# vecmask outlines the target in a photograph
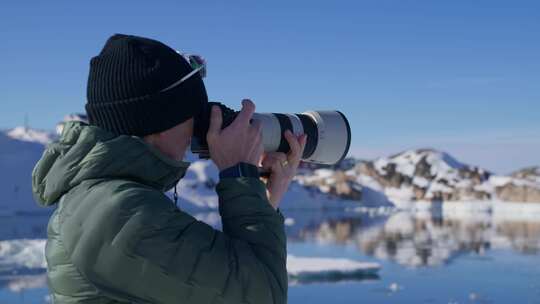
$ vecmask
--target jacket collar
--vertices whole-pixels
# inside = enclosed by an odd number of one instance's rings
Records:
[[[184,176],[190,163],[183,161],[177,161],[168,157],[140,137],[114,134],[95,126],[91,126],[82,122],[67,122],[59,140],[48,145],[42,157],[35,166],[32,176],[32,185],[34,196],[41,205],[52,205],[64,194],[84,180],[105,178],[112,179],[123,179],[132,180],[144,184],[161,191],[169,190]]]

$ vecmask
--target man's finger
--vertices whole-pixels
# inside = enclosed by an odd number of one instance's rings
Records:
[[[209,128],[207,137],[211,137],[210,138],[219,134],[221,130],[222,122],[222,115],[221,110],[219,106],[214,105],[211,110],[211,114]]]
[[[285,153],[281,152],[276,152],[275,157],[278,159],[282,162],[283,162],[289,159],[287,159],[287,155]]]
[[[300,147],[301,152],[299,153],[303,154],[299,157],[302,157],[305,149],[305,147],[307,143],[307,134],[304,133],[298,137],[298,140],[300,144],[301,149]]]
[[[267,169],[271,169],[275,163],[279,161],[279,160],[273,157],[265,157],[262,162],[261,164],[263,168]]]
[[[289,160],[296,160],[300,158],[301,148],[300,144],[297,139],[291,131],[287,130],[285,133],[285,136],[290,148],[289,154]]]
[[[255,105],[252,101],[248,99],[244,99],[242,102],[242,108],[235,119],[232,124],[237,124],[248,125],[251,119],[253,114],[255,111]]]
[[[262,136],[259,134],[257,134],[254,139],[252,143],[252,146],[253,150],[257,152],[257,154],[264,151],[264,147],[262,141]]]
[[[272,163],[277,161],[277,159],[272,154],[268,153],[269,154],[265,154],[264,158],[262,160],[262,164],[265,165],[270,166]]]
[[[276,159],[280,161],[284,161],[287,160],[287,155],[285,153],[281,152],[267,152],[266,155],[266,157],[272,159]]]
[[[261,165],[262,167],[262,162],[264,161],[266,157],[266,153],[264,152],[260,155],[258,163],[260,167]]]
[[[254,133],[258,135],[258,134],[262,134],[262,124],[260,120],[254,120],[251,125],[252,125],[252,129]]]
[[[265,154],[265,157],[262,162],[270,166],[275,163],[281,163],[288,159],[285,153],[279,152],[269,152]]]
[[[267,158],[266,158],[262,160],[261,164],[262,168],[267,169],[271,169],[272,166],[274,162],[271,160]]]
[[[277,162],[275,162],[272,164],[272,168],[271,170],[277,174],[280,174],[283,170],[284,168],[282,164],[281,165],[281,161]]]

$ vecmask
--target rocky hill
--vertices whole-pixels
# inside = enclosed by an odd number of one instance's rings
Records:
[[[319,189],[319,191],[354,200],[362,197],[364,202],[375,201],[379,202],[384,201],[394,204],[404,201],[468,201],[497,200],[517,202],[540,202],[540,177],[538,167],[528,168],[516,172],[510,176],[497,176],[485,169],[465,164],[455,159],[447,153],[431,149],[420,149],[406,151],[392,156],[379,158],[373,161],[358,160],[351,165],[351,159],[347,160],[347,165],[342,168],[315,168],[311,167],[303,168],[297,179],[302,185]]]
[[[540,167],[536,166],[522,169],[515,172],[509,177],[499,177],[495,187],[495,191],[497,195],[501,200],[515,202],[540,202]]]

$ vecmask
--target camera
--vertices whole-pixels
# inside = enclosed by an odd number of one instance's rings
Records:
[[[307,134],[307,142],[302,157],[302,161],[331,165],[336,164],[346,157],[350,147],[351,137],[351,131],[349,123],[344,114],[338,111],[308,111],[298,114],[266,113],[254,113],[251,121],[257,120],[261,123],[264,152],[288,152],[290,148],[284,134],[285,130],[291,130],[293,134],[298,135],[303,133]],[[221,107],[222,117],[222,130],[234,121],[239,112],[231,109],[219,102],[208,102],[194,119],[194,132],[191,144],[191,151],[204,159],[209,157],[208,145],[206,141],[206,135],[209,129],[211,108],[215,105]]]

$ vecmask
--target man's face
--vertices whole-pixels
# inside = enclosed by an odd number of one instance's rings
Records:
[[[166,155],[174,159],[179,161],[183,159],[187,149],[190,145],[193,132],[194,119],[190,117],[190,119],[165,131],[145,137],[145,140],[153,145]]]
[[[187,149],[190,145],[193,132],[194,119],[193,118],[168,130],[172,134],[168,134],[169,138],[170,148],[176,157],[175,160],[182,160],[184,156]]]

